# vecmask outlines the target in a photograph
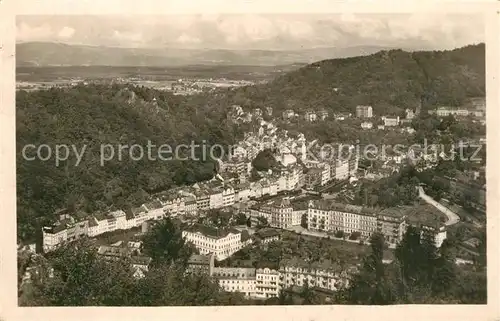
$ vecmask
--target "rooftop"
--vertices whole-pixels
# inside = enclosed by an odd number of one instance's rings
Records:
[[[131,258],[132,264],[137,265],[146,265],[146,266],[150,264],[152,260],[152,258],[147,256],[132,256]]]
[[[288,267],[303,268],[311,270],[317,270],[335,272],[339,272],[341,268],[339,264],[330,260],[323,260],[318,262],[314,262],[310,263],[296,257],[288,260],[283,261],[280,265],[280,269],[283,268]]]
[[[408,207],[406,210],[408,222],[415,225],[425,225],[429,226],[438,227],[442,225],[447,220],[446,215],[442,213],[437,209],[433,206],[429,204],[422,204],[412,207]]]
[[[210,256],[206,255],[192,254],[194,255],[191,255],[188,261],[188,264],[206,264],[206,265],[210,264]]]
[[[213,272],[213,276],[220,279],[222,278],[225,279],[254,279],[256,275],[256,269],[254,268],[214,268]]]
[[[261,229],[256,232],[255,235],[263,238],[270,237],[279,236],[280,234],[277,230],[273,229]]]
[[[190,232],[194,233],[198,233],[197,232],[202,234],[205,236],[218,239],[226,237],[227,235],[231,233],[236,234],[240,234],[241,232],[233,228],[227,229],[220,229],[203,225],[199,224],[195,224],[195,225],[189,227],[184,230]]]
[[[162,206],[161,202],[159,200],[155,200],[153,201],[145,204],[145,205],[149,210],[161,208]]]
[[[339,203],[334,201],[326,200],[314,200],[309,202],[309,207],[318,209],[327,210],[331,210],[352,213],[366,215],[373,215],[377,214],[378,210],[371,208],[358,206],[349,204]]]
[[[386,208],[382,210],[378,213],[379,215],[392,217],[397,218],[403,218],[406,214],[407,216],[408,208],[409,207],[405,207],[401,206],[402,207],[396,207]]]

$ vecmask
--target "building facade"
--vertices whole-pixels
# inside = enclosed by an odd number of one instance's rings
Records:
[[[220,261],[229,257],[233,254],[238,251],[251,242],[251,239],[246,240],[242,240],[242,235],[240,231],[234,229],[226,230],[218,229],[197,225],[183,231],[182,235],[185,240],[192,243],[199,251],[201,255],[214,254],[215,256],[215,260]]]
[[[356,117],[359,118],[372,118],[373,116],[373,111],[372,106],[368,106],[360,105],[356,107]]]

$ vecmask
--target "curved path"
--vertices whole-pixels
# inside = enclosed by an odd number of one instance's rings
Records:
[[[433,205],[435,207],[440,211],[445,214],[448,218],[448,221],[444,224],[448,226],[456,224],[460,221],[460,217],[455,213],[453,212],[443,205],[436,201],[431,197],[426,194],[422,187],[423,186],[419,186],[419,197],[429,204]]]

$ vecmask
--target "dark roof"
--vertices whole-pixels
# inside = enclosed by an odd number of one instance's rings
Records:
[[[161,208],[162,206],[161,202],[159,200],[155,200],[153,201],[145,204],[145,205],[149,210]]]
[[[378,212],[376,209],[354,205],[341,203],[329,200],[314,200],[310,202],[313,208],[325,210],[333,210],[351,213],[366,215],[374,215]]]
[[[380,215],[384,216],[388,216],[396,218],[401,218],[407,215],[408,209],[408,207],[390,207],[392,208],[387,208],[380,211],[379,214]]]
[[[312,269],[325,271],[336,272],[340,272],[340,265],[335,262],[328,260],[324,260],[317,262],[309,263],[299,258],[295,257],[288,260],[283,261],[280,264],[280,268],[291,267],[297,267],[304,268],[312,270]]]
[[[134,216],[136,216],[141,213],[145,212],[145,209],[142,207],[135,207],[137,208],[132,208],[131,210]]]
[[[240,234],[241,232],[233,228],[225,229],[220,228],[216,228],[199,224],[196,224],[192,226],[187,228],[186,231],[193,232],[195,233],[198,232],[208,237],[217,238],[222,238],[226,237],[229,233]]]
[[[89,224],[89,227],[94,227],[98,225],[98,224],[95,217],[90,217],[88,220]]]
[[[150,264],[152,260],[152,258],[147,256],[132,256],[131,258],[132,264],[139,265],[146,265],[146,266]]]
[[[188,264],[210,264],[210,256],[206,255],[202,255],[195,254],[191,255],[188,261]]]
[[[98,250],[98,254],[108,256],[126,256],[129,252],[129,250],[128,249],[123,247],[107,246],[100,246]]]
[[[261,229],[254,234],[262,238],[270,237],[279,236],[280,234],[277,230],[273,229]]]

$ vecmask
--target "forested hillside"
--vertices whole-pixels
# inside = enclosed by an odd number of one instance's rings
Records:
[[[199,108],[185,102],[187,98],[145,88],[118,86],[89,85],[71,88],[32,92],[18,92],[16,97],[17,157],[18,236],[22,239],[31,239],[40,226],[50,221],[54,210],[68,206],[88,213],[112,205],[124,208],[141,204],[150,192],[189,183],[212,178],[214,173],[214,164],[209,161],[149,161],[147,153],[141,161],[130,160],[126,149],[121,162],[118,157],[100,166],[100,144],[142,145],[146,153],[148,141],[157,146],[168,144],[174,147],[179,144],[189,144],[193,141],[228,145],[238,134],[238,129],[223,122],[225,111],[215,108]],[[54,158],[44,161],[38,160],[28,161],[23,159],[22,150],[26,144],[40,145],[47,144],[54,150],[56,144],[66,144],[81,151],[84,145],[88,146],[81,163],[77,166],[74,154],[56,166]],[[28,153],[31,158],[37,152],[31,148]],[[152,149],[152,156],[156,155],[157,149]]]
[[[375,114],[399,114],[406,108],[415,108],[421,101],[423,109],[439,105],[461,105],[467,97],[485,96],[485,47],[483,43],[449,51],[415,52],[407,52],[400,50],[382,51],[369,56],[319,61],[283,75],[266,85],[246,87],[231,91],[224,98],[247,107],[256,107],[269,105],[281,110],[289,108],[299,111],[309,108],[316,109],[324,108],[331,112],[354,112],[356,104],[368,104],[373,106]]]

